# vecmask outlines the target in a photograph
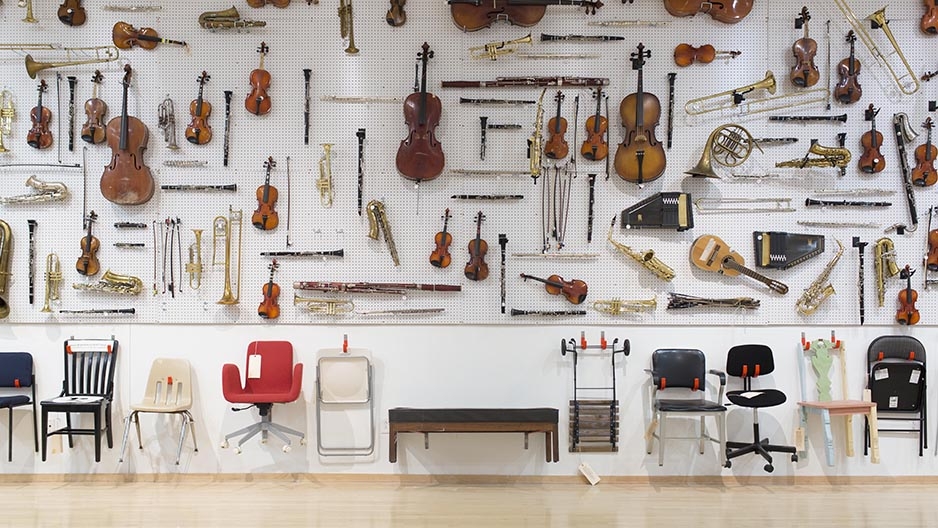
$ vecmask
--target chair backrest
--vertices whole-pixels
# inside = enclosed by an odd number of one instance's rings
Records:
[[[324,403],[366,403],[371,399],[370,386],[370,376],[371,372],[369,358],[361,356],[336,356],[334,357],[321,357],[318,363],[317,376],[319,384],[318,393],[320,400]]]
[[[926,353],[923,344],[915,337],[904,335],[886,335],[875,338],[869,345],[867,358],[869,366],[876,361],[880,361],[884,359],[904,359],[918,361],[925,365]]]
[[[822,401],[845,400],[850,399],[846,367],[845,346],[844,342],[839,340],[835,342],[827,339],[817,339],[809,342],[805,345],[799,343],[798,347],[799,359],[799,376],[801,381],[802,401]],[[809,380],[808,371],[813,372],[815,377],[814,389],[809,391]],[[832,386],[838,378],[842,389],[839,394],[835,393]],[[840,372],[835,376],[836,371]]]
[[[765,345],[759,344],[744,344],[735,346],[728,351],[726,365],[726,373],[731,376],[746,378],[756,377],[774,372],[774,358],[771,348]]]
[[[9,388],[14,388],[29,387],[33,385],[33,358],[31,354],[24,352],[4,352],[0,354],[0,387]]]
[[[252,378],[247,367],[245,383],[245,393],[289,392],[292,386],[294,364],[292,343],[288,341],[256,341],[249,344],[246,353],[247,364],[250,364],[250,356],[258,353],[261,357],[260,377]]]
[[[694,390],[705,391],[706,364],[703,352],[696,349],[657,349],[652,356],[652,367],[657,379],[658,389],[673,388],[686,388]]]
[[[192,389],[190,364],[187,359],[177,358],[156,358],[151,365],[143,402],[149,405],[162,406],[169,408],[191,408],[192,402]]]
[[[66,340],[64,348],[64,368],[63,395],[77,396],[79,395],[102,396],[110,400],[113,394],[113,384],[118,348],[116,340],[84,340],[72,346],[73,340]]]

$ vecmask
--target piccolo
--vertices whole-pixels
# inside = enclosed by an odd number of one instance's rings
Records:
[[[113,224],[115,228],[130,228],[143,229],[147,228],[147,224],[138,222],[117,222]]]
[[[797,116],[771,116],[767,119],[770,121],[800,121],[804,122],[817,121],[832,121],[847,122],[847,114],[846,113],[836,116],[813,115]]]
[[[459,195],[452,195],[450,199],[471,200],[520,200],[525,197],[522,195],[513,195],[491,194],[486,195],[468,194],[461,194]]]
[[[609,79],[596,77],[570,77],[559,76],[555,77],[499,77],[492,81],[443,81],[441,85],[444,88],[479,88],[520,86],[537,87],[552,87],[573,86],[592,87],[609,85]]]
[[[412,308],[410,309],[396,309],[388,310],[366,311],[359,311],[353,312],[357,315],[367,316],[382,315],[417,315],[441,313],[446,310],[443,308]]]
[[[405,290],[411,290],[449,292],[462,291],[461,285],[433,284],[398,283],[343,282],[325,282],[306,281],[293,283],[294,289],[346,293],[376,293],[403,294]]]
[[[488,105],[532,105],[536,104],[536,100],[496,99],[491,99],[481,98],[483,99],[465,98],[461,97],[459,100],[459,104]]]
[[[819,200],[808,198],[805,201],[805,206],[822,206],[845,207],[888,207],[892,205],[892,202],[878,201],[853,201],[843,200],[839,201],[823,200]]]
[[[625,40],[625,37],[620,36],[602,35],[577,35],[573,34],[563,35],[559,35],[543,34],[542,32],[540,39],[542,42],[553,41],[567,41],[590,42],[620,41]]]
[[[237,191],[237,184],[228,184],[224,185],[161,185],[161,190],[195,191]]]
[[[789,144],[794,143],[798,141],[798,139],[794,137],[778,137],[776,138],[754,138],[753,141],[754,142],[761,145],[772,144]]]
[[[327,251],[270,251],[260,252],[260,256],[275,257],[337,257],[339,258],[344,257],[344,249],[337,249],[339,250]]]
[[[601,27],[661,27],[669,25],[670,21],[654,21],[632,20],[610,20],[608,21],[589,21],[586,25]]]
[[[75,310],[59,310],[59,313],[68,314],[135,314],[135,308],[122,308],[118,309],[97,309]]]
[[[510,316],[528,316],[532,315],[537,316],[564,316],[585,315],[588,313],[584,310],[564,310],[550,311],[528,310],[510,309]]]

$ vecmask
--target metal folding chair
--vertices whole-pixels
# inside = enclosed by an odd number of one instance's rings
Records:
[[[375,451],[375,430],[373,382],[373,366],[369,357],[371,352],[366,349],[323,349],[318,352],[319,357],[316,372],[316,387],[317,448],[320,456],[369,456]],[[368,408],[368,445],[356,445],[354,442],[347,446],[325,445],[323,437],[324,423],[323,415],[347,410],[350,419],[353,411],[361,411]]]

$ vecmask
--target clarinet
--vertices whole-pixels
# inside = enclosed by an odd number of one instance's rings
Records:
[[[859,258],[858,277],[859,309],[859,317],[860,325],[863,325],[865,320],[864,277],[864,255],[865,247],[869,244],[866,242],[861,242],[858,236],[852,237],[852,245],[858,249]]]
[[[626,38],[621,36],[597,35],[577,35],[573,34],[563,35],[559,35],[543,34],[542,32],[540,39],[542,42],[549,41],[566,41],[589,42],[598,42],[621,41]]]
[[[337,249],[339,250],[327,251],[269,251],[261,252],[259,256],[278,257],[310,257],[314,256],[319,257],[337,257],[339,258],[344,257],[344,249]]]
[[[29,257],[28,270],[29,274],[28,285],[28,296],[29,304],[33,306],[34,300],[35,263],[35,231],[37,227],[37,221],[29,218],[28,222],[29,240]]]
[[[767,119],[770,121],[801,121],[805,122],[810,121],[832,121],[847,122],[847,114],[845,113],[838,116],[809,115],[803,116],[771,116]]]
[[[70,90],[69,105],[69,119],[68,142],[68,149],[70,152],[74,152],[74,143],[75,135],[74,131],[75,115],[75,102],[77,82],[78,82],[77,77],[73,76],[67,76]]]
[[[231,100],[233,95],[233,91],[226,90],[224,92],[226,103],[225,126],[223,157],[223,166],[227,167],[229,158],[230,129]]]
[[[878,201],[849,201],[845,200],[837,201],[819,200],[808,198],[805,201],[805,206],[823,206],[846,207],[888,207],[892,205],[892,202]]]
[[[361,217],[363,206],[363,180],[364,176],[363,167],[363,146],[366,135],[366,128],[359,128],[356,134],[358,141],[358,187],[357,191],[358,195],[358,213]]]
[[[575,77],[555,76],[553,77],[500,77],[494,80],[488,81],[442,81],[441,86],[445,88],[480,88],[525,86],[530,87],[552,87],[573,86],[586,87],[609,86],[609,78],[593,77]]]
[[[918,218],[910,171],[906,154],[904,136],[902,132],[902,119],[905,119],[905,114],[894,114],[893,122],[897,143],[900,164],[911,222],[914,227],[909,231],[915,231],[918,224]]]
[[[500,292],[501,302],[501,313],[504,314],[506,313],[506,250],[508,239],[506,234],[499,234],[499,242],[501,250],[500,284],[501,288]]]
[[[838,145],[842,148],[845,148],[846,138],[847,135],[845,131],[837,134]],[[846,176],[846,165],[840,167],[840,176],[842,177]]]
[[[668,73],[669,95],[668,115],[667,128],[667,149],[670,149],[672,145],[673,125],[674,90],[675,86],[676,73]]]
[[[135,314],[135,308],[123,308],[119,309],[97,309],[75,310],[59,310],[59,313],[68,314]]]
[[[310,106],[310,97],[309,93],[310,91],[311,69],[303,69],[305,80],[305,99],[304,122],[304,144],[308,145],[309,143]]]
[[[588,313],[584,310],[568,310],[544,311],[532,310],[534,311],[525,310],[511,309],[510,314],[512,316],[526,316],[530,315],[543,316],[561,316],[584,315]]]
[[[591,244],[592,238],[594,211],[594,198],[595,182],[597,174],[591,172],[588,176],[589,191],[588,214],[587,242]]]
[[[481,133],[480,156],[480,160],[485,160],[486,146],[486,136],[487,124],[488,116],[480,116]]]
[[[532,100],[501,99],[494,99],[486,98],[482,99],[466,98],[461,97],[459,100],[459,104],[488,105],[534,105],[538,101]]]

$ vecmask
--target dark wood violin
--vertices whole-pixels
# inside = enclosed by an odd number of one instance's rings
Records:
[[[449,266],[451,262],[451,256],[449,252],[449,248],[452,242],[452,235],[447,232],[448,221],[451,216],[449,208],[446,208],[444,215],[444,225],[442,231],[438,232],[434,237],[435,247],[430,256],[430,263],[434,266],[440,268],[445,268]]]
[[[911,287],[911,278],[915,271],[910,269],[910,265],[906,265],[904,269],[900,271],[900,278],[907,279],[907,287],[899,291],[898,298],[900,306],[896,315],[896,320],[899,324],[906,325],[913,325],[918,323],[920,319],[920,315],[919,310],[914,306],[918,298],[918,292]]]
[[[814,59],[817,52],[817,42],[808,36],[809,32],[809,22],[811,17],[805,5],[801,11],[801,16],[795,19],[795,29],[804,29],[803,37],[795,41],[792,47],[792,52],[797,62],[790,72],[790,79],[793,84],[799,87],[810,87],[815,85],[820,77],[818,69],[814,63]]]
[[[861,69],[861,62],[855,58],[855,48],[856,36],[853,30],[848,32],[846,39],[850,44],[850,53],[849,57],[841,60],[838,66],[838,74],[840,78],[834,90],[833,94],[836,99],[843,104],[848,104],[857,102],[862,97],[862,88],[858,81],[857,77]]]
[[[938,174],[935,169],[934,165],[934,161],[938,155],[938,148],[932,142],[932,130],[934,126],[930,116],[922,125],[927,131],[927,139],[925,144],[916,147],[914,154],[916,159],[917,164],[912,173],[912,182],[917,185],[922,186],[930,186],[938,182]]]
[[[172,40],[159,37],[158,33],[154,29],[145,27],[138,30],[131,25],[125,22],[119,21],[114,26],[112,30],[112,38],[114,45],[121,49],[130,49],[135,45],[143,49],[149,50],[153,50],[161,43],[178,45],[187,47],[187,43],[183,41]]]
[[[674,17],[684,17],[693,16],[700,12],[708,14],[715,20],[723,23],[734,24],[741,20],[750,13],[754,0],[728,0],[717,2],[713,2],[706,0],[664,0],[665,9]]]
[[[402,26],[406,22],[407,16],[404,7],[406,0],[390,0],[390,7],[386,14],[386,20],[389,25],[396,27]]]
[[[279,317],[280,313],[280,308],[278,303],[278,299],[280,294],[280,289],[279,285],[273,282],[274,274],[279,265],[275,258],[268,267],[270,271],[269,280],[262,287],[262,291],[263,299],[258,308],[258,315],[265,319],[275,319]]]
[[[938,271],[938,229],[933,229],[928,232],[927,244],[928,242],[928,251],[926,257],[926,267],[928,271]]]
[[[643,90],[643,68],[646,58],[650,57],[650,52],[640,43],[637,48],[638,52],[631,53],[632,69],[638,71],[637,91],[625,97],[620,104],[620,113],[626,132],[624,140],[617,148],[614,164],[616,171],[622,179],[641,185],[659,178],[666,168],[666,158],[663,146],[655,137],[654,132],[659,120],[661,112],[660,100],[654,95]]]
[[[256,50],[260,55],[258,68],[253,70],[250,75],[250,82],[252,89],[245,99],[245,107],[251,114],[258,115],[263,115],[269,113],[271,108],[271,103],[269,95],[267,91],[270,87],[271,77],[270,73],[264,69],[264,61],[269,49],[264,41]]]
[[[923,0],[927,10],[923,15],[920,22],[920,28],[922,32],[931,35],[938,34],[938,0]]]
[[[97,97],[98,88],[102,81],[103,76],[99,70],[96,70],[91,80],[93,88],[92,97],[86,101],[84,107],[87,119],[81,130],[81,139],[92,144],[98,144],[104,142],[106,138],[106,127],[103,121],[108,109],[107,104],[102,100]]]
[[[71,26],[82,26],[86,21],[86,14],[85,10],[81,5],[81,0],[64,0],[62,4],[58,7],[57,14],[58,19],[64,24]]]
[[[192,116],[192,120],[185,130],[185,134],[186,138],[190,143],[202,145],[206,144],[212,139],[212,130],[207,122],[212,110],[212,105],[203,100],[203,93],[204,85],[211,77],[203,70],[201,75],[197,80],[199,87],[198,97],[190,103],[190,113]]]
[[[274,209],[276,203],[278,198],[278,189],[270,184],[270,180],[272,168],[276,166],[276,163],[271,156],[263,163],[266,170],[265,183],[257,188],[256,195],[258,203],[257,209],[252,213],[252,224],[257,228],[265,231],[275,229],[279,223],[278,213]]]
[[[97,218],[96,213],[92,210],[85,219],[87,230],[87,234],[80,241],[80,246],[82,253],[76,263],[76,271],[80,274],[86,276],[94,276],[100,271],[100,264],[96,255],[100,247],[100,243],[98,239],[92,235],[92,227]]]
[[[467,278],[474,281],[480,281],[486,279],[489,274],[489,268],[484,259],[488,249],[487,242],[481,238],[481,224],[485,217],[480,210],[477,215],[477,233],[475,238],[469,242],[468,248],[470,256],[470,261],[465,265],[464,273]]]
[[[438,97],[427,91],[427,61],[435,55],[426,41],[422,47],[422,51],[416,55],[422,66],[422,71],[419,92],[415,83],[414,92],[404,100],[404,111],[405,121],[408,126],[408,136],[401,142],[396,155],[396,168],[406,179],[417,181],[434,180],[442,171],[445,164],[445,157],[440,143],[435,136],[435,129],[439,123],[443,106]]]
[[[603,6],[602,1],[576,0],[486,0],[482,2],[475,0],[449,0],[453,22],[464,31],[470,32],[489,27],[497,20],[506,21],[513,25],[526,27],[535,25],[544,17],[547,5],[566,5],[581,6],[585,8],[587,14],[595,14],[596,10]]]
[[[562,92],[558,91],[555,97],[556,104],[556,115],[548,120],[548,127],[549,137],[545,145],[544,150],[546,157],[553,159],[565,159],[570,149],[567,142],[564,137],[568,124],[566,119],[561,116],[562,103],[564,96]]]
[[[551,275],[546,279],[544,279],[522,273],[520,276],[525,280],[531,279],[545,284],[545,288],[548,293],[552,295],[557,295],[561,294],[571,303],[576,305],[580,304],[586,299],[588,291],[588,286],[584,281],[577,279],[567,281],[558,275]]]
[[[605,159],[608,155],[608,146],[605,139],[608,127],[608,121],[606,117],[601,114],[601,105],[603,98],[601,86],[596,89],[593,95],[597,101],[595,114],[586,119],[586,124],[587,138],[584,142],[581,148],[581,155],[587,159],[597,161]]]
[[[127,109],[128,92],[132,73],[131,67],[128,63],[124,68],[125,74],[122,81],[123,90],[121,115],[112,119],[108,122],[106,133],[108,144],[112,151],[112,159],[104,169],[100,183],[101,194],[108,200],[119,205],[139,205],[148,202],[153,195],[155,188],[154,182],[150,169],[144,162],[143,155],[147,148],[149,133],[145,124],[137,118],[129,115]]]
[[[859,160],[859,167],[862,172],[869,174],[881,172],[885,167],[885,160],[880,150],[883,140],[883,134],[876,130],[875,122],[875,118],[880,110],[871,104],[865,112],[866,120],[871,121],[871,129],[862,135],[861,141],[864,151]]]
[[[38,101],[37,106],[30,111],[30,117],[32,126],[27,135],[27,144],[32,147],[38,149],[43,149],[48,148],[52,145],[53,137],[49,127],[52,115],[51,109],[43,105],[43,95],[47,89],[47,84],[43,79],[37,88],[38,94]]]

